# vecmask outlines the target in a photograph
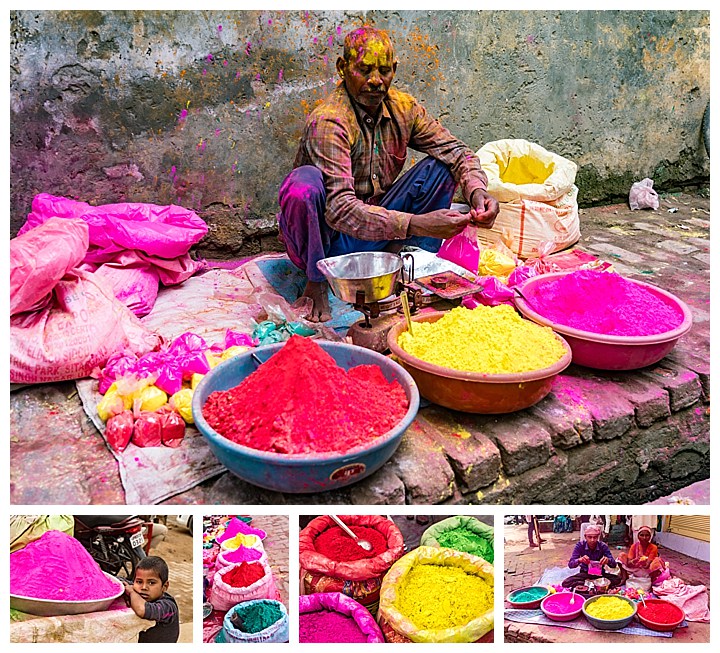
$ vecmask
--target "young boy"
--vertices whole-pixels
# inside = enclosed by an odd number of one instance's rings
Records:
[[[176,643],[179,637],[179,611],[175,599],[167,593],[169,572],[166,562],[158,556],[150,556],[140,560],[136,568],[135,575],[132,585],[128,584],[125,589],[125,594],[129,601],[129,605],[140,618],[155,621],[156,625],[149,629],[140,633],[138,639],[138,643]]]

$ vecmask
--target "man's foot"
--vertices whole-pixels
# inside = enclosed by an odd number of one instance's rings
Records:
[[[312,308],[310,313],[307,318],[310,322],[325,322],[330,320],[332,316],[329,304],[328,291],[328,286],[327,282],[316,282],[308,281],[304,290],[302,296],[312,299]]]
[[[538,544],[534,542],[530,542],[529,546],[532,547],[539,547],[539,544]]]

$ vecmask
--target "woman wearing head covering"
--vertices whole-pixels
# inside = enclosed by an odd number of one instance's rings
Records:
[[[618,561],[629,576],[642,577],[647,578],[649,576],[652,582],[662,571],[665,567],[665,563],[660,557],[658,551],[658,547],[652,543],[653,531],[649,526],[641,526],[638,530],[637,536],[638,540],[631,545],[627,553],[621,553],[618,557]]]
[[[599,539],[603,530],[602,526],[595,524],[589,524],[584,531],[585,539],[577,543],[574,548],[567,566],[573,568],[579,567],[581,571],[563,580],[562,585],[567,588],[584,585],[586,581],[596,579],[602,575],[610,581],[610,588],[618,585],[623,581],[619,574],[610,574],[603,570],[605,566],[616,568],[617,564],[608,546]],[[589,573],[590,563],[599,563],[601,573],[593,574]]]

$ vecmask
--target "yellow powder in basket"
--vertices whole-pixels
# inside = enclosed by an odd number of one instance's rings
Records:
[[[421,564],[412,568],[399,583],[395,604],[398,610],[419,629],[435,630],[463,626],[493,608],[493,587],[484,579],[456,567],[427,564]]]
[[[491,374],[526,372],[550,367],[564,356],[565,349],[549,327],[543,327],[523,318],[508,304],[493,307],[481,306],[471,310],[464,307],[455,308],[435,322],[413,322],[413,336],[406,331],[400,334],[398,341],[399,346],[413,356],[432,364],[455,370]]]
[[[616,620],[625,618],[633,614],[633,607],[627,602],[622,599],[615,597],[600,597],[585,608],[586,612],[593,617],[604,620]]]

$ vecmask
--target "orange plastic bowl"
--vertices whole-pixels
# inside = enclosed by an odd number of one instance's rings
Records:
[[[554,378],[571,363],[571,349],[563,338],[555,334],[565,350],[563,357],[550,367],[523,373],[492,374],[458,371],[429,363],[411,355],[399,346],[397,337],[408,328],[404,321],[396,324],[387,335],[388,346],[399,362],[413,377],[422,396],[435,404],[458,411],[479,414],[494,414],[511,413],[531,406],[540,401],[550,392]],[[434,322],[443,317],[443,312],[416,317],[412,322]]]

